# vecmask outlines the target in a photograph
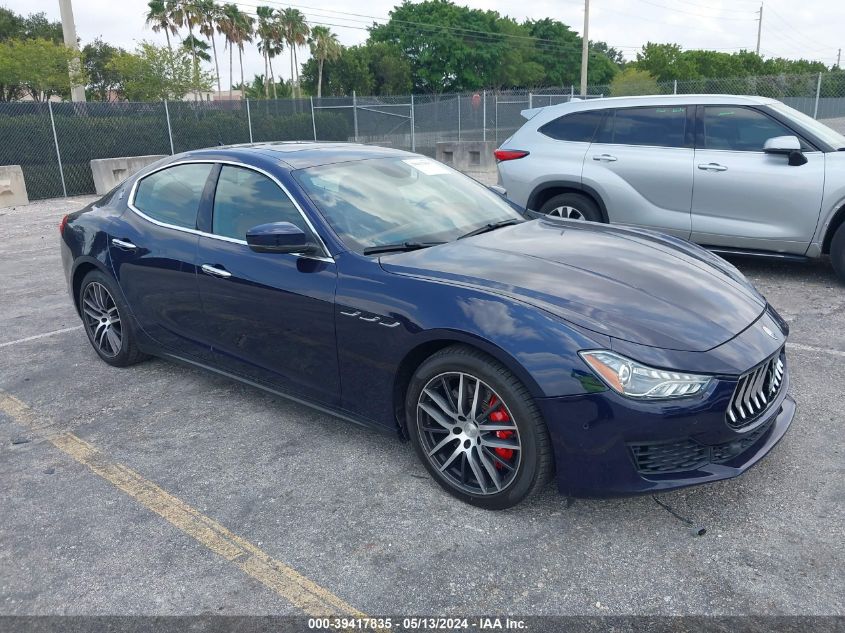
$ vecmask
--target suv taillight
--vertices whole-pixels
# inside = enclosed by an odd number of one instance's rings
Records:
[[[64,236],[63,235],[68,222],[68,217],[69,216],[65,215],[60,222],[59,227],[59,229],[60,235]]]
[[[514,150],[498,149],[494,151],[494,156],[498,162],[513,160],[522,158],[529,155],[529,152],[521,150]]]

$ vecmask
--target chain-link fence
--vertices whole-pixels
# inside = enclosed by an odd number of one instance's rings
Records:
[[[390,146],[434,156],[439,141],[489,141],[500,144],[523,124],[522,110],[560,104],[579,98],[576,86],[532,90],[480,91],[459,94],[331,97],[298,99],[207,102],[190,101],[142,103],[0,103],[0,165],[21,165],[30,199],[94,193],[90,163],[91,159],[175,153],[198,148],[239,143],[294,140],[353,141]],[[773,97],[845,133],[845,71],[815,75],[777,76],[632,84],[619,82],[613,85],[588,87],[588,98],[645,94],[740,94]]]

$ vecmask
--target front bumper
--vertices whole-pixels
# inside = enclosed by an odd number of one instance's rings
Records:
[[[554,446],[558,488],[563,495],[578,497],[608,497],[662,491],[735,477],[745,472],[767,455],[788,430],[795,413],[795,401],[788,396],[789,378],[788,369],[778,394],[762,415],[746,428],[735,430],[727,424],[725,415],[736,381],[720,380],[699,397],[684,401],[642,402],[623,397],[611,391],[570,397],[540,399],[538,403],[548,424]],[[665,447],[650,462],[637,455],[641,446]],[[667,463],[671,463],[670,472],[655,472]]]

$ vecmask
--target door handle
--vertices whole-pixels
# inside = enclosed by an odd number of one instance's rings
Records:
[[[726,166],[716,163],[708,163],[706,164],[698,164],[698,169],[702,170],[713,171],[725,171],[728,169]]]
[[[111,241],[112,245],[123,250],[132,251],[136,250],[137,246],[130,241],[113,238]]]
[[[230,278],[232,275],[232,273],[220,268],[207,264],[203,264],[200,269],[205,273],[214,276],[222,278]]]
[[[594,161],[610,162],[614,162],[618,160],[617,157],[607,154],[602,154],[600,155],[594,155],[593,158]]]

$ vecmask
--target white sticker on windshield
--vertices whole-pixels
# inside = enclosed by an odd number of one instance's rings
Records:
[[[404,159],[403,162],[413,167],[424,174],[429,175],[438,175],[449,174],[450,170],[445,166],[438,162],[427,158],[414,158],[410,159]]]

